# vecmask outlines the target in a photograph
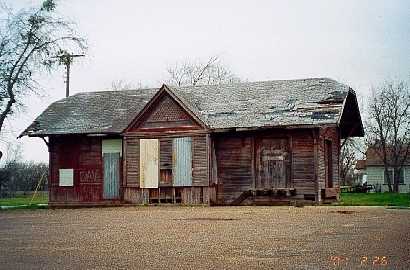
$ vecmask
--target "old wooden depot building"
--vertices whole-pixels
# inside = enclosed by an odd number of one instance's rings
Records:
[[[232,84],[182,87],[163,86],[159,89],[149,89],[79,93],[51,104],[20,136],[41,137],[46,141],[49,151],[49,201],[52,206],[80,205],[168,203],[223,205],[258,204],[299,200],[318,202],[339,198],[339,159],[341,140],[353,136],[363,136],[363,128],[355,93],[350,87],[330,79],[329,78],[271,81]]]

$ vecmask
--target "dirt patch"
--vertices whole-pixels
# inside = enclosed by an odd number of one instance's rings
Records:
[[[410,269],[410,255],[409,251],[410,233],[408,222],[410,218],[410,211],[394,211],[379,207],[306,207],[302,208],[288,207],[133,207],[0,211],[0,269],[197,269],[390,269]]]

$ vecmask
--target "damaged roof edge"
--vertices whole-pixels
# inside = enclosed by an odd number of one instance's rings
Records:
[[[202,126],[209,131],[214,130],[256,128],[254,129],[291,126],[324,126],[330,124],[338,125],[347,130],[357,124],[356,133],[362,136],[363,130],[355,92],[349,86],[327,78],[309,78],[311,79],[282,80],[255,82],[250,82],[222,85],[206,85],[182,87],[176,87],[164,85],[160,88],[114,91],[104,91],[80,93],[54,102],[27,128],[20,134],[18,138],[25,136],[34,137],[42,137],[54,135],[73,134],[123,134],[135,121],[152,103],[159,93],[167,93]],[[297,100],[297,107],[292,107],[289,113],[279,113],[281,109],[289,107],[287,103],[290,99]],[[318,105],[318,112],[314,113],[314,105]],[[272,107],[278,108],[279,112],[273,111]],[[349,109],[354,112],[344,115]],[[274,117],[267,117],[268,114],[274,114]],[[239,113],[225,113],[238,111]]]
[[[342,130],[342,138],[353,137],[364,137],[364,129],[359,106],[358,105],[357,97],[356,93],[353,89],[349,87],[348,93],[343,103],[342,108],[337,124]],[[349,110],[348,106],[353,106],[353,110]],[[356,123],[350,126],[352,120]],[[344,130],[346,125],[349,130]],[[347,121],[348,118],[351,121]]]

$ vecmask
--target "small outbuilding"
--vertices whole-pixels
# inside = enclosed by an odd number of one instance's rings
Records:
[[[50,155],[49,190],[49,201],[51,206],[80,205],[173,203],[220,205],[267,204],[300,200],[320,203],[327,200],[337,200],[339,196],[339,161],[341,140],[348,137],[364,135],[362,123],[355,92],[348,86],[327,78],[252,82],[224,85],[212,85],[177,87],[164,85],[158,89],[146,89],[81,93],[65,98],[50,105],[20,136],[41,137],[47,142]]]

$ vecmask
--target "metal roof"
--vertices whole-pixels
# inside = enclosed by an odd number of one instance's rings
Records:
[[[345,100],[349,92],[354,93],[348,86],[327,78],[311,78],[313,79],[284,80],[253,82],[219,85],[208,85],[181,87],[166,86],[183,104],[207,126],[212,129],[300,125],[313,125],[338,124],[341,116]],[[111,133],[118,134],[123,131],[146,105],[159,89],[149,89],[95,92],[81,93],[65,98],[50,105],[20,136],[41,136],[62,134]]]

